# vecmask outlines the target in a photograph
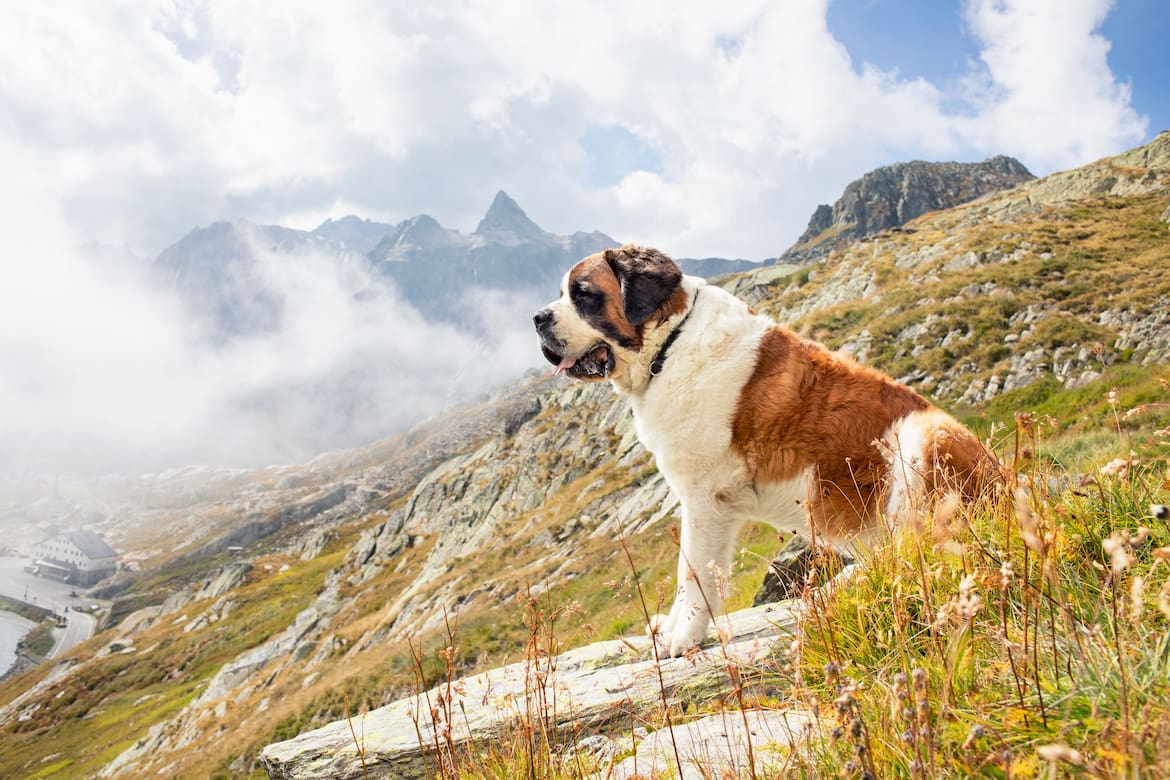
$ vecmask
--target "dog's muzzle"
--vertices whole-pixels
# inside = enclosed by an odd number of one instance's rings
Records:
[[[540,342],[542,354],[554,367],[554,374],[565,372],[578,379],[606,379],[615,367],[615,357],[609,344],[600,342],[576,357],[568,357],[565,343],[552,332],[555,321],[555,314],[547,307],[535,313],[533,320]]]

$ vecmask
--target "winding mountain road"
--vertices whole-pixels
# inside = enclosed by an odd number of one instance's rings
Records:
[[[79,611],[71,610],[67,614],[67,624],[63,631],[56,639],[54,646],[46,657],[50,659],[64,653],[93,636],[96,626],[96,620],[92,615]]]

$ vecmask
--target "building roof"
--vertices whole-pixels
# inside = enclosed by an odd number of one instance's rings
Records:
[[[88,531],[67,531],[62,534],[84,554],[91,559],[97,559],[117,556],[116,551],[111,548],[99,534]]]

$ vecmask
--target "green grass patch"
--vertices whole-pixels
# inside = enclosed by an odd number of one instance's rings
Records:
[[[36,780],[42,778],[50,778],[71,767],[73,764],[73,759],[65,759],[45,765],[35,772],[27,776],[29,780]]]
[[[31,629],[24,639],[24,645],[26,650],[34,655],[45,657],[52,650],[54,643],[52,632],[54,624],[49,622],[42,622]]]
[[[1170,604],[1166,603],[1170,530],[1147,513],[1151,501],[1167,501],[1161,462],[1146,462],[1119,478],[1100,478],[1090,486],[1046,496],[1033,493],[936,515],[919,530],[905,528],[892,543],[874,550],[856,580],[816,605],[817,617],[808,622],[798,662],[784,673],[797,698],[830,711],[827,730],[839,729],[842,736],[819,743],[804,766],[818,772],[916,777],[1026,776],[1052,768],[1063,772],[1079,769],[1090,776],[1157,776],[1165,767],[1162,747],[1170,737]]]

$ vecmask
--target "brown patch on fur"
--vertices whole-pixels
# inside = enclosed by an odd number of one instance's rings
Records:
[[[688,308],[691,302],[691,296],[680,286],[674,290],[670,296],[654,313],[646,322],[657,325],[676,315],[684,313]],[[639,328],[644,328],[645,323]]]
[[[887,462],[873,442],[880,439],[894,421],[910,413],[933,408],[922,396],[886,376],[797,335],[782,326],[774,326],[762,338],[756,368],[741,393],[732,425],[732,449],[742,457],[755,483],[788,481],[811,467],[815,476],[809,488],[810,520],[815,531],[834,538],[858,532],[875,517],[887,484]]]

